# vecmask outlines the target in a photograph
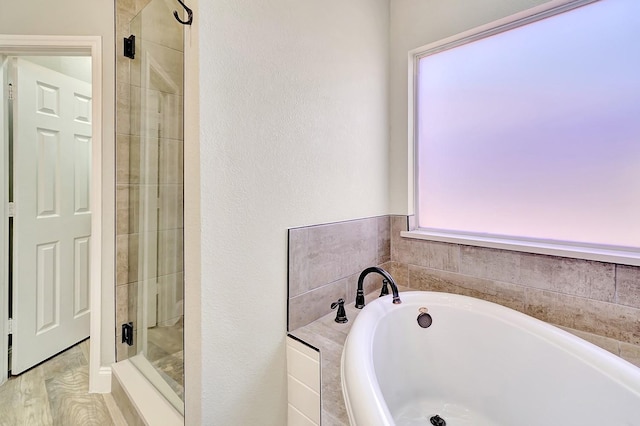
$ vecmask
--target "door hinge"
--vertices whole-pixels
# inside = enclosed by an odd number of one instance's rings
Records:
[[[14,89],[12,84],[10,83],[8,86],[8,99],[10,100],[14,100]]]
[[[128,37],[124,38],[124,56],[134,60],[135,56],[135,35],[131,35]]]
[[[129,347],[133,345],[133,322],[127,322],[129,323],[122,324],[122,343],[126,343]]]
[[[15,215],[15,204],[14,202],[10,202],[8,203],[7,212],[7,216],[10,217],[14,217]]]
[[[12,335],[15,330],[16,325],[14,320],[11,318],[9,318],[8,321],[8,334],[11,335]]]

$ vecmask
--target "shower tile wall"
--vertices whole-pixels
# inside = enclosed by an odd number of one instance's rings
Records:
[[[366,267],[377,265],[385,266],[390,259],[389,242],[390,221],[388,216],[383,216],[329,224],[289,229],[289,279],[288,330],[295,330],[331,312],[330,304],[342,298],[349,304],[354,301],[359,273]],[[370,274],[365,281],[365,287],[368,292],[381,287],[381,278],[376,274]]]
[[[467,295],[499,303],[564,328],[640,366],[640,268],[636,267],[600,262],[427,241],[400,237],[400,232],[407,229],[407,216],[392,216],[391,221],[391,261],[390,270],[398,283],[414,289],[440,291]]]
[[[136,346],[129,347],[121,343],[121,324],[130,321],[137,325],[138,287],[138,253],[140,241],[139,226],[139,206],[142,191],[157,191],[159,212],[157,228],[152,231],[158,238],[158,291],[172,294],[161,300],[182,300],[183,263],[181,254],[183,243],[183,221],[182,210],[183,200],[182,81],[183,77],[182,56],[182,30],[180,26],[166,24],[166,20],[173,20],[172,12],[177,6],[171,1],[129,0],[116,0],[116,240],[116,336],[117,362],[136,354]],[[162,64],[161,71],[141,79],[140,59],[134,61],[123,56],[123,39],[131,34],[136,34],[136,55],[147,55],[150,63]],[[149,125],[152,109],[162,104],[165,110],[156,129]],[[158,134],[152,145],[143,146],[151,142],[140,137],[142,123]],[[157,165],[150,173],[141,173],[141,162]],[[172,315],[177,317],[182,313],[173,306],[169,306]],[[137,15],[148,5],[143,17]],[[141,105],[147,105],[143,117]],[[134,342],[138,339],[135,329]],[[141,34],[143,25],[145,33]]]

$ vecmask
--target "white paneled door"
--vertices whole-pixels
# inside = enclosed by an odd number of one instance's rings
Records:
[[[12,374],[18,374],[89,336],[90,309],[89,278],[91,215],[90,207],[91,145],[91,85],[19,58],[13,58],[14,99],[13,104],[13,181],[15,212],[13,223],[13,271]]]

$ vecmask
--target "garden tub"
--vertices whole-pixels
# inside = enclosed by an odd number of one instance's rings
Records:
[[[346,340],[342,356],[341,381],[349,420],[353,426],[399,425],[472,425],[476,426],[581,425],[640,425],[640,369],[620,358],[561,329],[506,307],[472,297],[436,292],[415,291],[401,293],[402,304],[393,305],[389,295],[368,304],[355,320]]]

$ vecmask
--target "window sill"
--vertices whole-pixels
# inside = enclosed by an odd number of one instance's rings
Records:
[[[500,249],[546,255],[566,257],[636,266],[640,266],[640,250],[634,250],[630,248],[614,247],[605,247],[583,246],[575,244],[547,241],[533,241],[484,236],[471,235],[425,230],[401,231],[401,237],[457,244]]]

